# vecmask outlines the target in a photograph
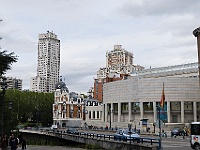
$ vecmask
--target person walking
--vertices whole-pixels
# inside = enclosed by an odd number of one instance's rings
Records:
[[[9,141],[11,149],[12,150],[16,150],[18,147],[18,143],[19,145],[18,140],[14,135],[15,134],[12,134],[10,140]]]
[[[25,150],[26,148],[26,142],[25,137],[22,137],[21,144],[22,146],[22,150]]]
[[[1,146],[2,150],[7,150],[8,146],[8,142],[7,135],[5,134],[2,139],[1,144]]]

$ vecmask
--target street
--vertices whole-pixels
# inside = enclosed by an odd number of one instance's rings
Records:
[[[190,137],[188,136],[186,136],[184,140],[182,136],[177,136],[176,138],[172,137],[164,138],[162,138],[162,144],[163,150],[173,150],[171,149],[176,150],[181,150],[179,149],[184,150],[190,150],[190,149],[192,150],[190,146]]]
[[[192,150],[192,148],[190,146],[190,136],[185,136],[184,140],[182,136],[172,137],[168,136],[166,139],[166,137],[162,137],[162,144],[163,150],[181,150],[179,149],[184,150]],[[100,133],[98,132],[105,134],[112,134],[115,132],[105,131],[95,131],[95,130],[93,131],[89,130],[91,131],[86,131],[86,130],[83,132],[87,132]],[[155,138],[159,138],[158,136],[154,136],[150,134],[147,134],[143,133],[142,135],[141,133],[141,137],[148,137]]]

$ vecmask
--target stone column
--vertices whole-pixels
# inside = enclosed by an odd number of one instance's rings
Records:
[[[95,119],[93,117],[93,111],[95,110],[91,110],[91,120]]]
[[[197,120],[197,102],[193,102],[193,109],[194,121],[195,123]]]
[[[111,108],[110,112],[111,118],[111,122],[113,122],[114,116],[113,103],[111,103]]]
[[[121,121],[121,103],[119,101],[118,106],[118,123],[122,122]]]
[[[129,114],[128,118],[128,122],[131,122],[131,102],[128,102],[128,113],[129,111],[128,115]]]
[[[171,112],[170,107],[170,101],[167,101],[167,122],[170,123],[171,121],[171,115],[170,110]]]
[[[108,121],[108,117],[107,119],[108,114],[107,107],[107,103],[105,103],[105,123],[109,122]]]
[[[181,123],[184,123],[184,101],[181,101]]]
[[[104,108],[105,108],[103,104],[102,107],[102,111],[100,111],[100,114],[102,122],[104,122],[104,113],[105,115]]]
[[[144,119],[144,115],[143,106],[143,102],[140,102],[140,116],[141,118],[139,119]]]
[[[154,118],[154,122],[156,122],[157,118],[157,111],[156,102],[153,102],[153,106]]]

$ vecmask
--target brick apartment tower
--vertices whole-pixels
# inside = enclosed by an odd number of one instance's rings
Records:
[[[94,79],[94,99],[98,100],[102,102],[103,100],[103,84],[109,82],[118,81],[116,80],[121,80],[131,72],[133,63],[133,54],[122,48],[122,45],[114,45],[114,49],[106,53],[106,68],[102,68],[104,69],[100,71],[104,72],[101,75]],[[118,74],[118,77],[114,76],[114,74]]]
[[[198,55],[198,61],[199,75],[199,87],[200,85],[200,27],[198,28],[196,28],[193,32],[193,34],[196,38],[197,36],[197,41]]]

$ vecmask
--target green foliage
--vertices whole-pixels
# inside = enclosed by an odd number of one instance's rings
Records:
[[[4,74],[5,74],[6,71],[10,69],[11,69],[11,64],[15,62],[17,62],[18,59],[17,56],[14,56],[14,52],[12,52],[8,54],[7,55],[7,51],[3,51],[1,52],[0,53],[0,76]]]
[[[54,100],[54,94],[52,93],[40,93],[34,92],[22,91],[11,89],[6,90],[6,91],[4,103],[4,127],[5,133],[9,133],[11,129],[13,130],[17,129],[17,125],[22,124],[24,124],[24,126],[38,126],[40,125],[45,126],[49,126],[51,125],[53,121],[52,114],[52,107]],[[9,108],[10,102],[12,103],[12,107],[11,109]],[[0,115],[1,113],[2,108],[0,106]]]

